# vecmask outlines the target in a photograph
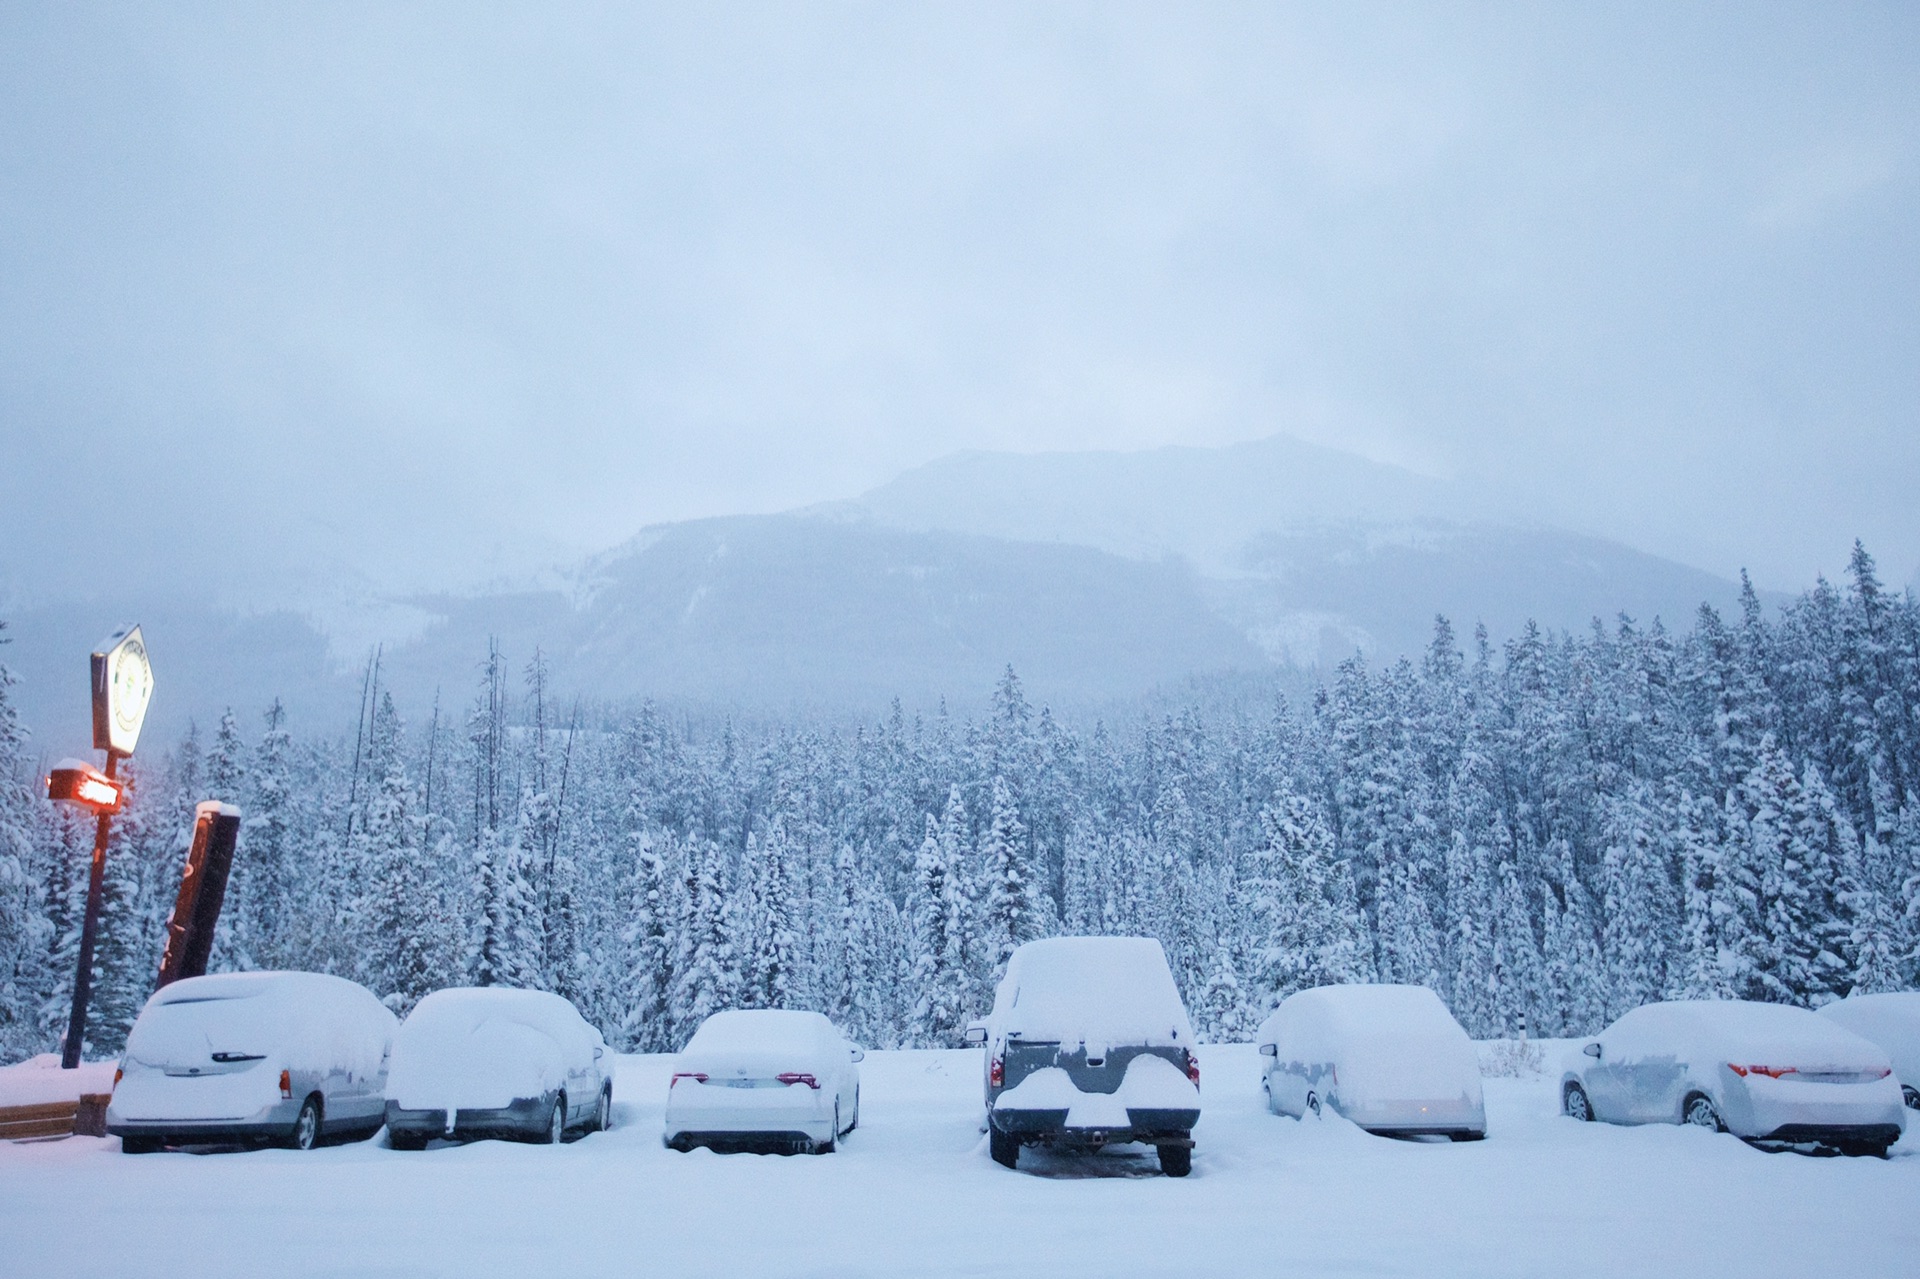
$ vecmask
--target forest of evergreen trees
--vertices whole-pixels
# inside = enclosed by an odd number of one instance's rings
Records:
[[[952,1045],[987,1004],[996,967],[1020,941],[1056,932],[1146,933],[1162,939],[1197,1024],[1214,1040],[1244,1036],[1279,998],[1300,987],[1352,978],[1428,983],[1476,1036],[1586,1034],[1629,1007],[1663,996],[1721,995],[1805,1004],[1916,983],[1920,962],[1920,603],[1885,590],[1858,546],[1844,588],[1824,582],[1777,611],[1747,590],[1739,618],[1702,608],[1684,633],[1621,618],[1581,636],[1528,631],[1497,649],[1438,620],[1427,652],[1384,668],[1349,660],[1304,704],[1217,705],[1075,729],[1031,705],[1009,669],[979,722],[900,713],[865,727],[697,725],[651,705],[587,713],[553,696],[541,661],[486,655],[464,703],[405,726],[376,682],[354,736],[302,736],[274,705],[133,760],[129,811],[115,821],[89,1052],[112,1054],[151,986],[197,800],[229,799],[246,814],[215,964],[326,970],[366,983],[403,1011],[429,989],[468,982],[541,986],[567,995],[622,1048],[675,1048],[706,1013],[728,1005],[817,1007],[872,1046]],[[64,1026],[93,825],[46,804],[0,672],[0,1062],[53,1049]]]

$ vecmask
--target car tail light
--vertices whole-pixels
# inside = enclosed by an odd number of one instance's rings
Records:
[[[1200,1082],[1200,1065],[1197,1057],[1190,1051],[1187,1056],[1187,1076],[1192,1084],[1197,1087]]]
[[[778,1080],[782,1085],[804,1084],[810,1088],[818,1090],[819,1085],[815,1076],[811,1073],[797,1072],[784,1072],[777,1075]]]
[[[1738,1065],[1729,1063],[1729,1068],[1740,1077],[1745,1077],[1750,1074],[1756,1074],[1778,1079],[1786,1075],[1799,1073],[1796,1067],[1777,1067],[1761,1065]]]
[[[112,1087],[116,1090],[119,1083],[124,1077],[124,1068],[116,1068]]]
[[[290,1070],[284,1068],[279,1074],[279,1088],[283,1099],[291,1099],[292,1094]]]
[[[1870,1070],[1863,1072],[1864,1077],[1869,1080],[1876,1080],[1885,1078],[1892,1073],[1891,1068],[1882,1068],[1876,1071]]]
[[[996,1088],[1004,1086],[1005,1072],[1003,1058],[997,1056],[991,1060],[989,1068],[989,1086]]]
[[[670,1089],[684,1079],[689,1079],[702,1084],[708,1082],[708,1074],[700,1072],[680,1072],[673,1075],[670,1081]]]

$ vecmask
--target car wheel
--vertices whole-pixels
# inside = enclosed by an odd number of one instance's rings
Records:
[[[546,1129],[539,1139],[540,1144],[560,1144],[564,1139],[566,1128],[566,1101],[564,1095],[556,1099]]]
[[[303,1103],[294,1123],[289,1138],[289,1144],[292,1149],[304,1151],[312,1149],[319,1141],[321,1126],[321,1106],[318,1096],[309,1096]]]
[[[1686,1100],[1683,1107],[1683,1122],[1689,1125],[1702,1127],[1715,1132],[1726,1132],[1725,1126],[1710,1099],[1703,1094],[1696,1093],[1690,1095]]]
[[[1192,1162],[1192,1147],[1184,1144],[1167,1144],[1158,1147],[1159,1164],[1164,1175],[1171,1177],[1185,1177],[1191,1172]]]
[[[990,1127],[989,1132],[990,1155],[994,1161],[1009,1169],[1017,1168],[1020,1142],[1010,1134],[1003,1133],[999,1129]]]
[[[610,1086],[600,1093],[593,1125],[593,1131],[602,1132],[611,1129],[611,1091]]]
[[[122,1147],[123,1153],[136,1155],[153,1153],[162,1149],[162,1143],[158,1138],[142,1136],[127,1136],[122,1138]]]
[[[1485,1132],[1465,1131],[1456,1131],[1448,1134],[1450,1141],[1457,1143],[1468,1142],[1477,1142],[1485,1139]]]
[[[1908,1108],[1920,1110],[1920,1091],[1911,1086],[1902,1085],[1902,1092],[1903,1101]]]
[[[1588,1096],[1579,1082],[1568,1082],[1563,1092],[1563,1112],[1566,1116],[1581,1122],[1592,1122],[1596,1118]]]
[[[415,1132],[400,1132],[389,1129],[388,1136],[391,1149],[402,1151],[419,1151],[424,1150],[428,1142],[427,1134]]]
[[[1321,1104],[1316,1092],[1309,1091],[1305,1100],[1305,1108],[1317,1117],[1321,1114]]]

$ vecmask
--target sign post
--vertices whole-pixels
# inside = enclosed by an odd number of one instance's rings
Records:
[[[58,768],[49,780],[49,797],[79,803],[97,813],[97,825],[70,1017],[62,1055],[62,1068],[75,1070],[80,1064],[104,880],[104,862],[109,840],[111,815],[119,807],[119,788],[116,778],[118,760],[133,754],[151,696],[153,677],[140,628],[136,625],[111,634],[91,656],[94,747],[106,752],[105,772],[72,784],[72,793],[60,794],[60,773],[72,771]],[[88,799],[86,783],[91,781],[100,799]],[[102,782],[112,792],[109,800],[99,788]]]

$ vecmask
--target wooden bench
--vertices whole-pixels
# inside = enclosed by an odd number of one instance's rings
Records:
[[[87,1094],[76,1100],[7,1107],[0,1107],[0,1140],[42,1139],[78,1135],[106,1136],[105,1115],[111,1094]]]

